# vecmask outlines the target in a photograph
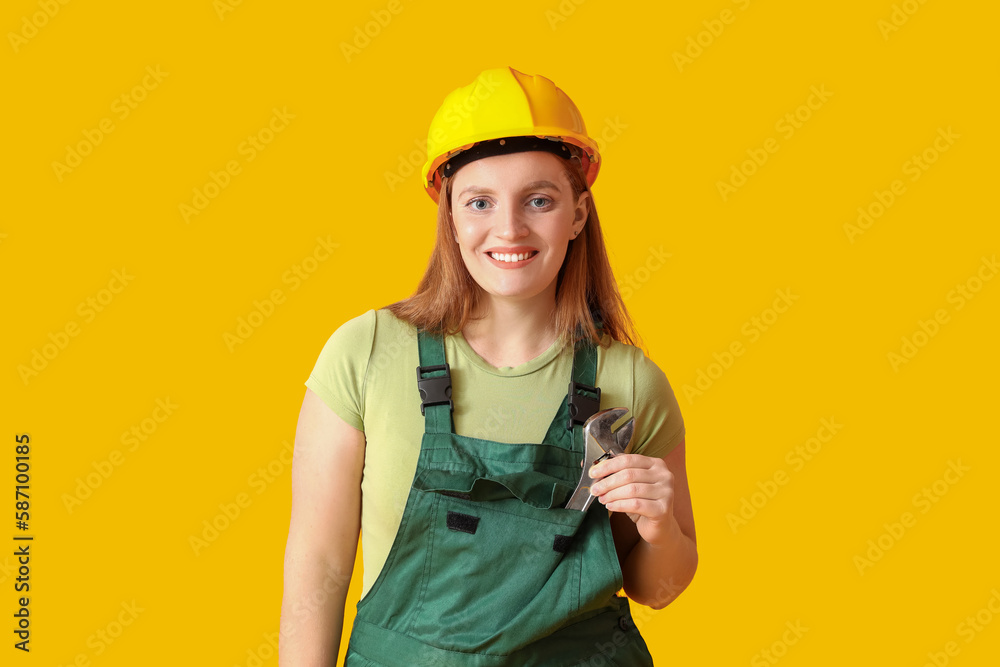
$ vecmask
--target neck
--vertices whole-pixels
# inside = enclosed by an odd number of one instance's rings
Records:
[[[513,300],[485,294],[480,310],[475,319],[470,319],[463,331],[463,336],[476,353],[495,367],[517,366],[537,357],[551,346],[557,337],[552,320],[552,314],[555,308],[555,284],[551,288],[531,299]]]

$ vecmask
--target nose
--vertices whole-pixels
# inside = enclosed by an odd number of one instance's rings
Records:
[[[523,216],[523,213],[516,204],[507,204],[500,209],[494,217],[495,221],[494,233],[500,238],[507,240],[514,240],[528,235],[530,231]]]

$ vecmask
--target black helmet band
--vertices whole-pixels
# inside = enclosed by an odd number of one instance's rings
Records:
[[[443,177],[452,177],[458,169],[473,161],[491,156],[530,151],[545,151],[569,160],[573,155],[566,143],[556,139],[551,139],[534,136],[517,136],[479,142],[470,148],[462,151],[448,158],[441,168]]]

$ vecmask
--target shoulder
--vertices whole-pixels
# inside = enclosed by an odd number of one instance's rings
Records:
[[[397,317],[387,308],[382,308],[371,312],[373,320],[372,336],[370,340],[370,362],[373,367],[381,370],[389,366],[394,366],[405,357],[411,351],[415,357],[417,334],[416,327],[408,322]]]
[[[367,311],[342,323],[329,337],[321,354],[325,357],[349,357],[357,361],[366,360],[387,352],[392,353],[400,347],[416,341],[416,328],[407,322],[399,319],[392,312],[385,308]]]
[[[375,311],[370,310],[341,324],[329,337],[322,349],[305,384],[325,402],[343,420],[358,430],[364,430],[363,388],[371,352],[375,329]]]
[[[400,319],[387,308],[382,308],[369,312],[374,320],[376,329],[379,337],[384,337],[391,339],[416,337],[416,327],[405,320]]]
[[[666,382],[665,372],[640,348],[633,345],[616,341],[605,334],[600,351],[609,369],[629,369],[635,378],[637,384],[647,384],[657,382]]]
[[[648,372],[647,364],[642,361],[652,364],[645,356],[641,348],[614,340],[605,334],[602,340],[599,350],[602,365],[606,370],[617,373],[624,373],[635,374],[637,370],[643,373]]]
[[[369,310],[357,316],[342,323],[334,332],[330,338],[336,337],[347,340],[352,340],[362,338],[370,338],[373,334],[376,322],[376,310]]]
[[[375,331],[376,317],[374,310],[370,310],[344,322],[330,334],[321,351],[316,365],[320,367],[343,366],[346,362],[354,366],[359,362],[366,362],[371,349]]]
[[[635,346],[610,340],[606,336],[601,352],[604,359],[600,365],[619,383],[628,383],[632,410],[637,417],[634,452],[657,456],[665,455],[684,439],[685,429],[681,410],[667,376],[657,363],[647,356],[643,350]]]

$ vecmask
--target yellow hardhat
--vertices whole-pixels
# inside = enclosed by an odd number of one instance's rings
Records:
[[[550,80],[540,75],[529,75],[508,67],[484,70],[472,83],[450,93],[433,118],[428,132],[427,159],[422,171],[425,179],[425,188],[436,204],[439,200],[442,171],[454,173],[458,167],[478,158],[497,154],[530,150],[542,150],[571,157],[563,142],[578,146],[584,152],[581,161],[588,186],[592,185],[599,171],[600,159],[597,143],[588,136],[582,116],[572,100]]]

